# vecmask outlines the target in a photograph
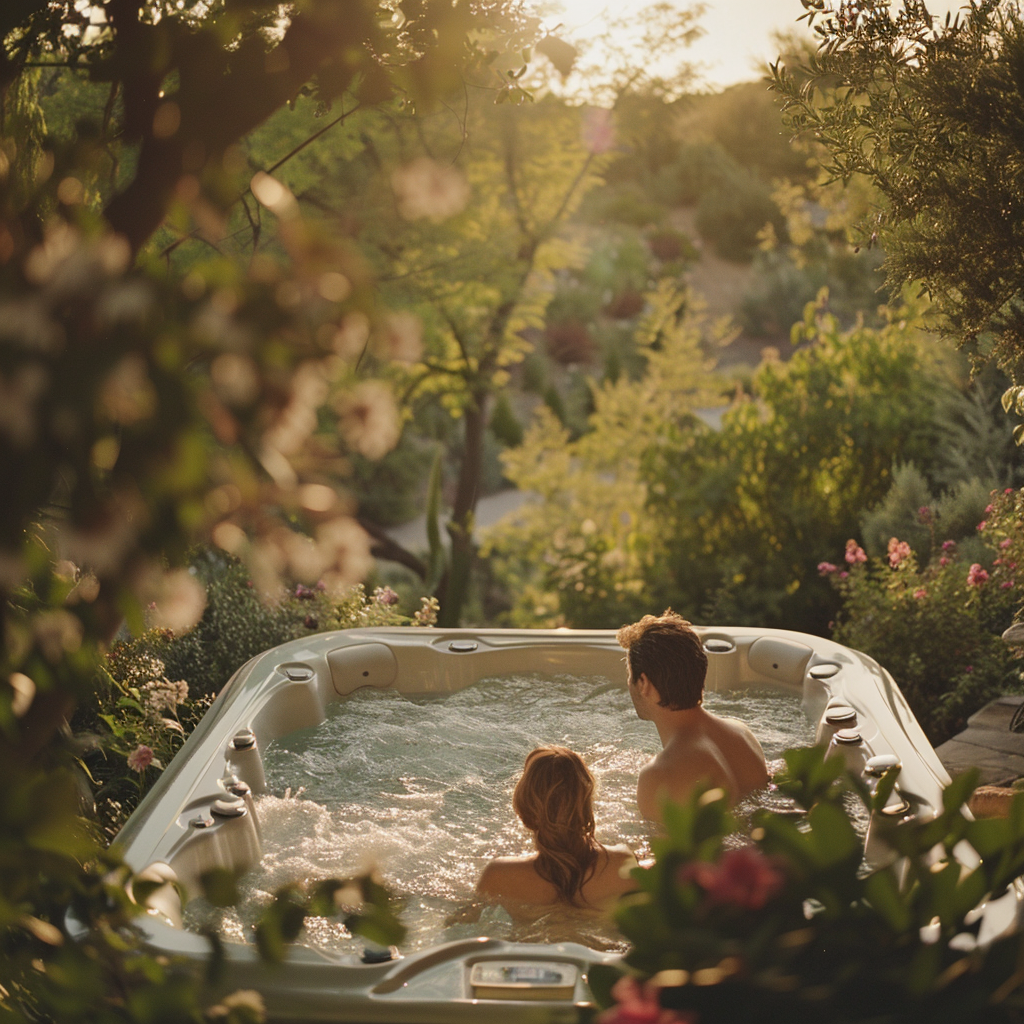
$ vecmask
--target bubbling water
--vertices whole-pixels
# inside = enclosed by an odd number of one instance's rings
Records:
[[[579,752],[597,779],[595,814],[598,840],[606,844],[627,843],[642,857],[648,850],[649,827],[636,809],[635,790],[638,771],[661,747],[654,726],[637,718],[625,688],[594,690],[594,679],[517,677],[485,681],[452,695],[422,696],[367,688],[329,706],[325,723],[273,741],[263,753],[269,793],[257,801],[265,854],[260,864],[244,881],[240,907],[218,912],[197,900],[187,906],[189,927],[216,927],[226,939],[249,941],[252,925],[279,886],[329,877],[344,877],[373,866],[406,905],[402,917],[410,932],[402,949],[409,952],[454,939],[481,935],[525,941],[577,940],[598,949],[622,948],[622,938],[603,918],[557,908],[527,922],[515,921],[499,907],[485,908],[478,922],[447,924],[452,913],[470,903],[480,870],[492,857],[532,853],[531,836],[512,812],[511,795],[527,753],[540,744],[561,744]],[[716,714],[743,719],[754,731],[771,763],[787,748],[813,742],[813,733],[796,696],[767,689],[707,694],[705,705]],[[329,953],[357,953],[364,945],[335,920],[309,918],[302,941]]]

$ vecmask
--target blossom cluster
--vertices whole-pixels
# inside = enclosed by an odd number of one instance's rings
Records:
[[[757,849],[750,846],[727,850],[717,862],[696,861],[681,866],[676,879],[684,885],[692,881],[705,890],[708,906],[724,905],[749,910],[759,910],[782,889],[785,879],[781,871]]]
[[[173,682],[165,678],[151,680],[139,688],[140,694],[144,706],[153,713],[158,714],[163,711],[174,713],[177,707],[188,699],[189,691],[187,682],[180,680]]]

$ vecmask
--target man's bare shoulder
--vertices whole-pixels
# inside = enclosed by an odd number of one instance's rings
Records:
[[[749,725],[741,720],[734,718],[715,715],[715,717],[719,723],[727,726],[732,730],[752,738],[756,738]]]
[[[637,798],[638,808],[645,817],[654,821],[661,821],[661,804],[666,798],[680,803],[687,799],[697,782],[706,781],[716,785],[721,783],[722,765],[710,750],[698,745],[688,749],[686,757],[671,756],[664,750],[643,767],[638,776]]]

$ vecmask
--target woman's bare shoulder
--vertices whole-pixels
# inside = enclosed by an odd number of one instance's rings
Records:
[[[510,889],[519,889],[525,880],[531,879],[534,874],[533,862],[536,858],[505,856],[494,858],[484,867],[476,886],[476,892],[481,895],[490,896],[503,896],[508,894]]]

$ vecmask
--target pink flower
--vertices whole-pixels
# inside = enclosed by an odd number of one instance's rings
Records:
[[[950,563],[950,559],[942,555],[939,560],[940,567],[944,567]]]
[[[994,505],[993,504],[989,504],[984,510],[986,515],[991,514],[994,509]]]
[[[978,524],[976,528],[978,532],[985,530],[987,526],[987,521],[983,520]]]
[[[909,544],[894,537],[889,539],[888,548],[888,555],[890,566],[896,568],[911,555],[911,550]]]
[[[779,891],[784,883],[784,877],[759,850],[749,847],[727,850],[717,863],[701,862],[691,862],[681,868],[678,877],[681,882],[692,880],[706,890],[710,904],[729,904],[750,910],[759,910]]]
[[[1004,550],[1009,547],[1010,547],[1012,543],[1012,539],[1006,538],[1000,542],[999,547]]]
[[[933,517],[931,508],[928,506],[921,506],[918,510],[918,516],[921,522],[927,524],[931,523]]]
[[[391,588],[386,586],[378,588],[374,591],[374,598],[380,604],[386,606],[391,606],[399,602],[399,595]]]
[[[148,745],[140,744],[127,757],[127,763],[129,768],[134,771],[140,773],[144,772],[154,759],[154,752]]]
[[[1008,495],[1009,494],[1013,493],[1013,488],[1005,488],[1003,493]]]
[[[972,665],[967,665],[963,670],[967,673],[972,673],[973,671],[973,667]]]
[[[817,569],[820,575],[825,576],[833,574],[837,571],[837,566],[829,562],[824,561],[818,564]]]
[[[843,571],[838,574],[838,579],[844,580],[849,577],[849,572]]]
[[[983,569],[979,563],[973,563],[968,571],[967,584],[971,586],[980,586],[989,579],[989,575],[987,571]]]
[[[636,978],[625,976],[617,981],[612,989],[612,996],[616,1000],[616,1004],[603,1012],[597,1019],[597,1024],[696,1024],[697,1017],[690,1013],[667,1009],[661,1006],[658,998],[659,988],[649,982],[640,983]]]
[[[943,542],[942,547],[942,551],[950,551],[956,548],[956,542],[953,540],[947,540]]]
[[[920,600],[927,597],[927,591],[924,587],[916,589],[913,593],[913,597],[918,600]]]
[[[862,563],[867,561],[867,556],[863,549],[858,545],[854,539],[850,539],[846,542],[845,559],[848,564]]]
[[[1013,588],[1015,580],[1010,580],[1008,581],[1004,581],[1001,585],[1001,589],[1007,590]]]

